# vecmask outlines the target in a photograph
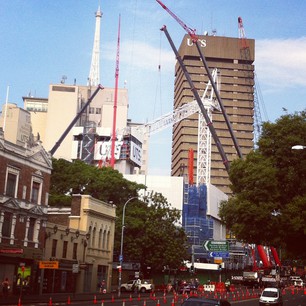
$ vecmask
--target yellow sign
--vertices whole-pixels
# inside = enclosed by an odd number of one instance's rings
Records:
[[[221,264],[222,262],[222,258],[216,258],[215,256],[214,261],[214,263],[217,264]]]
[[[59,267],[59,262],[57,261],[39,261],[39,268],[42,269],[58,269]]]

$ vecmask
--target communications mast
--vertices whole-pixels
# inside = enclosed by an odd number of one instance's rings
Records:
[[[100,31],[100,25],[101,21],[102,13],[99,6],[97,11],[96,14],[96,19],[95,32],[93,48],[92,57],[89,76],[88,79],[88,86],[98,86],[100,83]]]

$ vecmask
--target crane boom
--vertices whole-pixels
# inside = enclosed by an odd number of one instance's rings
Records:
[[[114,102],[113,121],[112,133],[111,152],[111,157],[110,164],[112,168],[114,168],[115,162],[115,151],[116,131],[116,125],[117,109],[118,89],[119,69],[119,59],[120,39],[120,15],[119,17],[118,36],[117,46],[116,61],[115,80],[115,89]]]
[[[98,85],[98,86],[94,92],[75,117],[58,140],[50,151],[50,154],[53,155],[61,144],[62,142],[65,138],[74,125],[80,117],[81,115],[86,109],[97,94],[100,90],[105,89],[101,86],[103,85]]]
[[[222,111],[223,116],[227,125],[228,129],[232,139],[239,158],[242,158],[242,153],[238,144],[238,142],[233,131],[231,123],[228,117],[222,101],[219,93],[214,82],[205,57],[201,50],[200,46],[198,42],[198,37],[195,33],[195,31],[190,28],[178,17],[168,8],[159,0],[156,0],[185,30],[189,34],[193,41],[195,43],[201,59],[204,65],[207,74],[209,79],[212,84],[213,87],[220,106]]]
[[[196,33],[196,30],[189,27],[177,16],[165,5],[159,0],[156,0],[162,7],[164,9],[181,25],[190,36],[194,42],[198,40],[198,37]]]
[[[174,44],[167,30],[166,26],[163,26],[161,30],[164,32],[172,48],[184,74],[188,82],[192,92],[196,100],[205,120],[217,147],[222,160],[227,172],[229,172],[229,163],[225,152],[222,146],[218,136],[208,115],[206,110],[203,105],[200,97],[187,70]],[[213,79],[211,83],[213,84]]]

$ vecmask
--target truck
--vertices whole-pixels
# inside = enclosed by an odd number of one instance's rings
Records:
[[[244,271],[243,274],[243,285],[250,287],[260,287],[261,283],[261,278],[260,274],[256,271]]]

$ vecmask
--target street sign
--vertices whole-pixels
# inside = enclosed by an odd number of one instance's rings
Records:
[[[59,267],[59,262],[57,261],[39,261],[39,268],[42,269],[58,269]]]
[[[229,250],[229,245],[228,241],[218,241],[208,240],[204,242],[202,246],[206,251],[219,252],[228,252]]]
[[[79,273],[79,264],[73,264],[72,267],[72,273]]]
[[[225,258],[229,258],[229,252],[210,252],[209,255],[211,257],[218,257]]]

